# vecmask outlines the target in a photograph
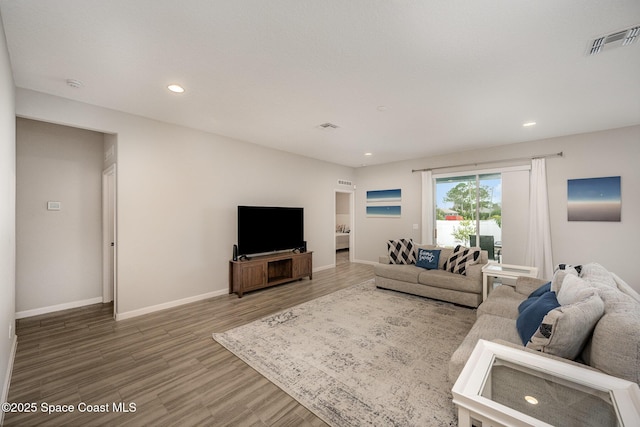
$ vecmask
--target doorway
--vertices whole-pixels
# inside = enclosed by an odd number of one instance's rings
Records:
[[[354,195],[353,191],[347,191],[335,190],[335,251],[336,257],[335,261],[336,265],[352,262],[354,254],[354,217],[353,213],[354,209]]]
[[[116,270],[116,184],[116,165],[114,164],[103,171],[102,183],[103,191],[103,214],[102,218],[103,224],[103,237],[102,241],[103,247],[103,303],[113,302],[114,319],[117,313]]]

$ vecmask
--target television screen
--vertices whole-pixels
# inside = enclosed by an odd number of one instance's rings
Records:
[[[289,207],[245,206],[238,206],[238,255],[246,255],[296,249],[304,246],[304,239],[303,208]]]

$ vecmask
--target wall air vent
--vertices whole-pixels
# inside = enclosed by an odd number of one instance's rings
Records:
[[[351,181],[342,179],[338,179],[337,181],[338,185],[351,186],[354,184]]]
[[[326,123],[320,124],[318,127],[322,129],[328,130],[337,129],[338,127],[338,126],[332,123],[328,122]]]
[[[640,25],[636,25],[636,26],[599,37],[590,42],[587,53],[587,55],[592,56],[597,54],[603,51],[618,47],[627,46],[635,42],[640,36]]]

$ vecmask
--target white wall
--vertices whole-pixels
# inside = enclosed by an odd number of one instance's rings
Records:
[[[15,96],[14,85],[2,22],[0,16],[0,393],[0,402],[4,402],[6,398],[15,342],[15,208],[15,183],[16,179],[15,156]],[[4,416],[0,412],[0,425]]]
[[[640,292],[640,271],[632,260],[640,238],[640,222],[637,217],[640,210],[640,169],[637,164],[640,154],[640,125],[605,131],[563,137],[458,153],[450,155],[419,159],[378,166],[365,167],[356,170],[357,189],[356,222],[356,259],[374,261],[386,251],[385,240],[402,237],[420,241],[420,230],[413,230],[413,224],[420,224],[420,203],[421,191],[420,174],[410,172],[415,169],[525,157],[562,151],[565,157],[548,159],[547,164],[553,255],[553,264],[597,262],[619,275],[633,287]],[[622,222],[567,222],[567,179],[601,177],[621,175],[622,187]],[[402,188],[402,219],[367,218],[364,213],[366,190]]]
[[[16,224],[16,309],[18,318],[47,307],[69,304],[82,305],[83,301],[94,302],[102,300],[102,181],[104,138],[102,133],[25,119],[18,119],[16,131],[16,165],[17,171]],[[60,211],[47,211],[47,201],[59,201],[62,207]]]
[[[117,283],[119,315],[139,314],[152,307],[196,297],[228,292],[228,264],[236,238],[236,207],[240,204],[301,206],[305,208],[305,235],[309,250],[314,251],[313,261],[315,270],[334,264],[334,198],[338,179],[353,180],[353,169],[290,154],[227,138],[22,89],[17,89],[16,112],[19,116],[98,131],[117,135],[117,186],[118,248]]]

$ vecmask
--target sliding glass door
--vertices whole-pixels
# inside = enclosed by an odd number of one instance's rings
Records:
[[[450,247],[460,244],[467,246],[478,246],[488,251],[490,260],[498,259],[501,251],[502,231],[502,182],[501,173],[486,173],[482,174],[456,175],[448,174],[435,177],[435,197],[436,241],[438,245]]]

